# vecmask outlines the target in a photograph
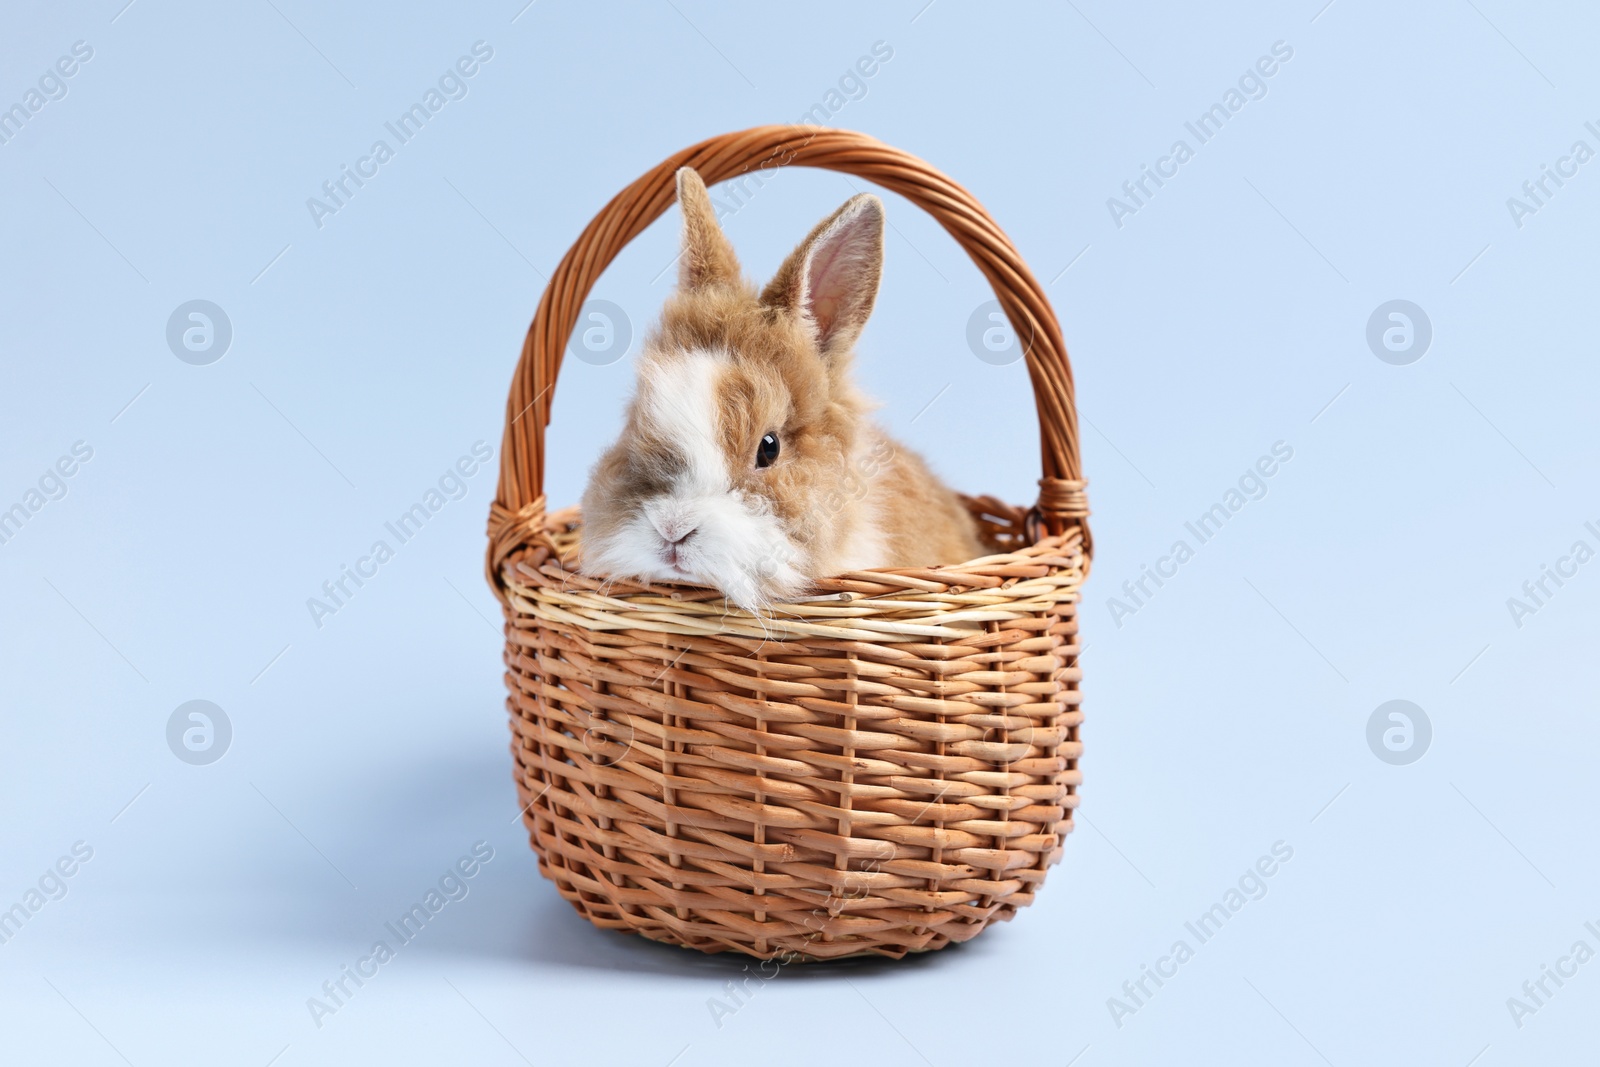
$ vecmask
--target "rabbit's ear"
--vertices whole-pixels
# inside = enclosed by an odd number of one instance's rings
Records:
[[[740,268],[731,246],[720,226],[706,186],[696,171],[689,167],[681,167],[676,174],[677,197],[683,217],[683,250],[680,260],[680,286],[687,291],[715,284],[736,285],[740,283]]]
[[[884,247],[884,214],[882,200],[870,194],[860,194],[850,199],[830,217],[821,222],[789,256],[761,295],[761,303],[789,310],[809,325],[824,359],[831,362],[849,352],[871,314],[881,279]]]

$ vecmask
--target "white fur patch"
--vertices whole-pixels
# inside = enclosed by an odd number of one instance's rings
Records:
[[[693,351],[674,359],[648,364],[641,382],[644,414],[654,430],[681,450],[688,463],[686,483],[676,487],[678,491],[695,490],[704,493],[723,491],[731,484],[726,462],[717,441],[720,416],[717,407],[717,390],[726,366],[718,356],[710,352]]]
[[[753,611],[796,592],[806,583],[795,551],[764,498],[735,491],[718,435],[720,416],[716,390],[727,365],[717,354],[695,350],[647,364],[640,370],[639,415],[645,429],[671,444],[686,462],[668,491],[639,502],[639,511],[608,537],[588,545],[586,566],[595,572],[708,585],[721,590],[732,602]],[[676,553],[676,563],[669,562],[669,552]]]

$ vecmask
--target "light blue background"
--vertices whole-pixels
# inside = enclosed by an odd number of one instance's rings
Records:
[[[3,603],[0,907],[9,906],[78,840],[95,854],[0,952],[0,1060],[94,1064],[573,1063],[929,1063],[1541,1064],[1576,1061],[1596,1040],[1600,963],[1591,962],[1518,1028],[1505,1002],[1600,920],[1593,796],[1599,563],[1587,566],[1519,629],[1505,603],[1599,519],[1594,302],[1600,163],[1590,163],[1519,229],[1505,203],[1600,119],[1593,14],[1502,0],[1203,5],[806,4],[492,2],[427,6],[115,1],[7,6],[0,35],[0,104],[11,104],[78,39],[95,55],[0,152],[0,506],[10,506],[79,439],[95,454],[0,552]],[[589,929],[539,876],[516,816],[502,700],[497,607],[480,577],[492,466],[319,629],[305,604],[480,439],[499,451],[507,381],[546,274],[604,201],[663,156],[713,133],[802,117],[879,40],[894,56],[832,120],[917,153],[969,185],[1048,284],[1076,367],[1098,554],[1085,597],[1086,780],[1079,827],[1036,906],[967,946],[910,962],[787,969],[719,1029],[706,1006],[743,967]],[[990,366],[966,348],[966,318],[989,296],[978,273],[933,222],[893,196],[887,280],[860,362],[883,419],[961,488],[1031,499],[1038,440],[1023,365]],[[631,365],[568,362],[554,408],[549,498],[569,504],[617,421]],[[424,932],[319,1030],[305,1003],[480,839],[496,856]],[[764,278],[809,225],[857,188],[838,174],[785,171],[726,223],[751,272]],[[495,51],[467,88],[319,230],[304,204],[479,39]],[[1280,39],[1294,58],[1121,229],[1105,203]],[[1136,615],[1116,625],[1106,603],[1279,440],[1294,459]],[[1116,1025],[1107,1004],[1280,839],[1294,858],[1142,1008]],[[675,212],[626,249],[596,289],[644,329],[671,283]],[[167,716],[191,698],[222,705],[235,733],[221,762],[190,767],[166,748]],[[200,297],[226,309],[235,337],[220,363],[188,366],[163,338],[173,308]],[[1424,307],[1435,337],[1420,362],[1392,367],[1366,347],[1368,315],[1396,297]],[[1367,748],[1367,717],[1396,697],[1424,707],[1435,736],[1420,762],[1391,767]]]

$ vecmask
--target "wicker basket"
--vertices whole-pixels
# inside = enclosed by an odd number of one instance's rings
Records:
[[[784,961],[870,954],[897,957],[966,940],[1031,902],[1071,828],[1080,771],[1077,608],[1090,553],[1071,375],[1058,324],[1041,288],[1005,235],[969,193],[923,161],[856,132],[770,125],[713,138],[664,160],[608,203],[561,261],[541,300],[511,386],[498,491],[489,522],[488,578],[505,611],[507,682],[517,789],[541,871],[594,924],[709,952],[731,950]],[[703,588],[594,580],[576,571],[581,519],[575,507],[547,514],[542,490],[544,435],[562,354],[586,296],[613,256],[673,204],[675,171],[690,164],[710,183],[788,163],[843,170],[899,193],[935,216],[985,273],[1011,322],[1033,340],[1026,355],[1041,427],[1043,474],[1039,502],[1025,510],[982,497],[967,500],[995,554],[953,567],[851,572],[818,582],[814,596],[756,619]]]

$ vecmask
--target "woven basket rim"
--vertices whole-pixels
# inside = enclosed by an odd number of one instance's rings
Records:
[[[1085,568],[1081,530],[1073,529],[1063,534],[1032,537],[1026,547],[1015,550],[1001,548],[965,561],[921,567],[863,568],[813,579],[807,594],[772,604],[770,612],[779,615],[792,614],[798,604],[836,602],[841,603],[963,590],[998,590],[1051,571]],[[693,583],[595,576],[581,569],[578,535],[582,526],[581,507],[574,505],[552,512],[539,511],[541,531],[530,538],[523,533],[502,560],[502,572],[511,567],[532,577],[538,567],[559,567],[562,579],[582,588],[603,589],[613,598],[662,598],[675,603],[719,603],[728,615],[755,618],[758,614],[727,601],[718,589]],[[532,548],[536,542],[546,544],[549,554],[532,567],[519,557],[519,549]],[[1019,561],[1026,559],[1036,573],[1019,571]],[[882,590],[863,590],[854,587],[879,584]],[[1024,509],[1013,508],[1020,517],[1027,514]]]

